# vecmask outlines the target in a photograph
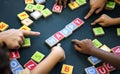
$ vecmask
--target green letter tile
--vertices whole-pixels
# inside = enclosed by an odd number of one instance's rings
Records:
[[[45,6],[40,4],[36,4],[35,6],[35,10],[40,11],[42,11],[43,10]]]
[[[34,5],[32,4],[27,4],[25,8],[26,11],[33,12],[34,8]]]
[[[105,9],[114,9],[116,4],[115,2],[109,1],[106,3]]]
[[[92,41],[94,45],[98,48],[103,45],[102,44],[101,42],[100,42],[96,39],[95,39]]]
[[[120,28],[117,28],[117,36],[120,36]]]
[[[30,38],[25,38],[24,43],[23,41],[22,47],[30,47],[31,45]]]
[[[80,6],[86,4],[86,0],[76,0],[76,1]]]
[[[52,12],[47,8],[41,11],[42,15],[43,13],[44,18],[48,17],[48,16],[52,15]]]
[[[98,28],[93,28],[94,35],[96,36],[100,36],[105,34],[103,28],[101,27],[96,27]]]
[[[45,56],[45,55],[37,51],[36,51],[31,58],[32,59],[37,62],[39,63]]]

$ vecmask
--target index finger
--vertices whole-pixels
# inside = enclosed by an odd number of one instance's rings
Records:
[[[71,41],[78,45],[81,45],[81,41],[77,40],[78,39],[74,39]]]
[[[59,4],[58,1],[59,0],[56,0],[56,3]]]
[[[84,18],[87,19],[93,14],[96,9],[92,7],[88,13]]]
[[[70,0],[70,2],[74,2],[74,0]]]
[[[66,8],[67,0],[63,0],[64,6],[64,8]]]
[[[36,36],[40,35],[40,32],[37,32],[25,30],[21,30],[21,33],[22,31],[23,35],[28,36]]]
[[[94,25],[101,22],[102,21],[101,18],[96,19],[93,23],[90,24],[93,25]]]
[[[60,5],[62,4],[62,0],[56,0],[56,2],[59,6]]]

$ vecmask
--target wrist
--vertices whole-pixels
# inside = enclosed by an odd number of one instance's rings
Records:
[[[91,53],[90,51],[90,55],[96,55],[96,54],[98,50],[98,48],[92,48]]]
[[[61,60],[61,59],[63,56],[63,52],[61,52],[61,49],[55,49],[51,51],[51,54],[57,58],[57,59]]]
[[[0,48],[4,47],[3,46],[3,37],[1,36],[1,32],[0,35]]]
[[[108,0],[104,0],[105,4]]]
[[[113,18],[113,21],[111,21],[115,24],[113,25],[117,25],[120,24],[120,18]]]
[[[0,40],[0,48],[4,47],[3,46],[3,41]]]

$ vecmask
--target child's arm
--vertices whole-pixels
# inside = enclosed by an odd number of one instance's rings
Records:
[[[106,62],[110,63],[111,65],[119,69],[120,69],[120,57],[119,56],[112,53],[107,52],[102,50],[95,47],[90,39],[81,40],[81,41],[74,39],[76,40],[71,40],[76,44],[74,46],[76,50],[82,53],[95,56]]]
[[[83,18],[87,19],[95,12],[97,14],[102,11],[105,5],[107,0],[90,0],[90,9],[86,16]]]
[[[102,16],[96,20],[92,23],[90,24],[93,25],[94,25],[98,23],[99,24],[102,26],[107,27],[108,26],[119,25],[120,23],[120,18],[112,18],[105,14],[102,14],[104,15],[100,15]]]
[[[53,47],[50,54],[42,61],[36,66],[38,67],[34,67],[36,68],[32,70],[31,73],[32,74],[49,74],[49,73],[57,63],[64,60],[65,58],[65,54],[63,48],[61,48],[59,44],[57,46]]]
[[[120,25],[120,17],[116,18],[114,18],[113,21],[114,21],[114,25]]]

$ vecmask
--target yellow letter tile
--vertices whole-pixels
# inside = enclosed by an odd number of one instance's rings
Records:
[[[6,24],[7,23],[1,22],[0,25],[0,31],[3,31],[5,30],[10,26]]]
[[[22,30],[32,30],[30,28],[24,25],[19,29]]]
[[[34,0],[25,0],[25,4],[33,4],[34,2]]]
[[[29,16],[26,12],[21,12],[23,13],[20,13],[17,15],[20,20],[23,20],[30,17]]]
[[[76,3],[78,2],[74,2],[76,1],[69,3],[68,5],[72,11],[73,10],[74,10],[78,8],[80,6]]]
[[[63,64],[61,72],[63,74],[72,74],[73,68],[73,66],[65,64]]]

